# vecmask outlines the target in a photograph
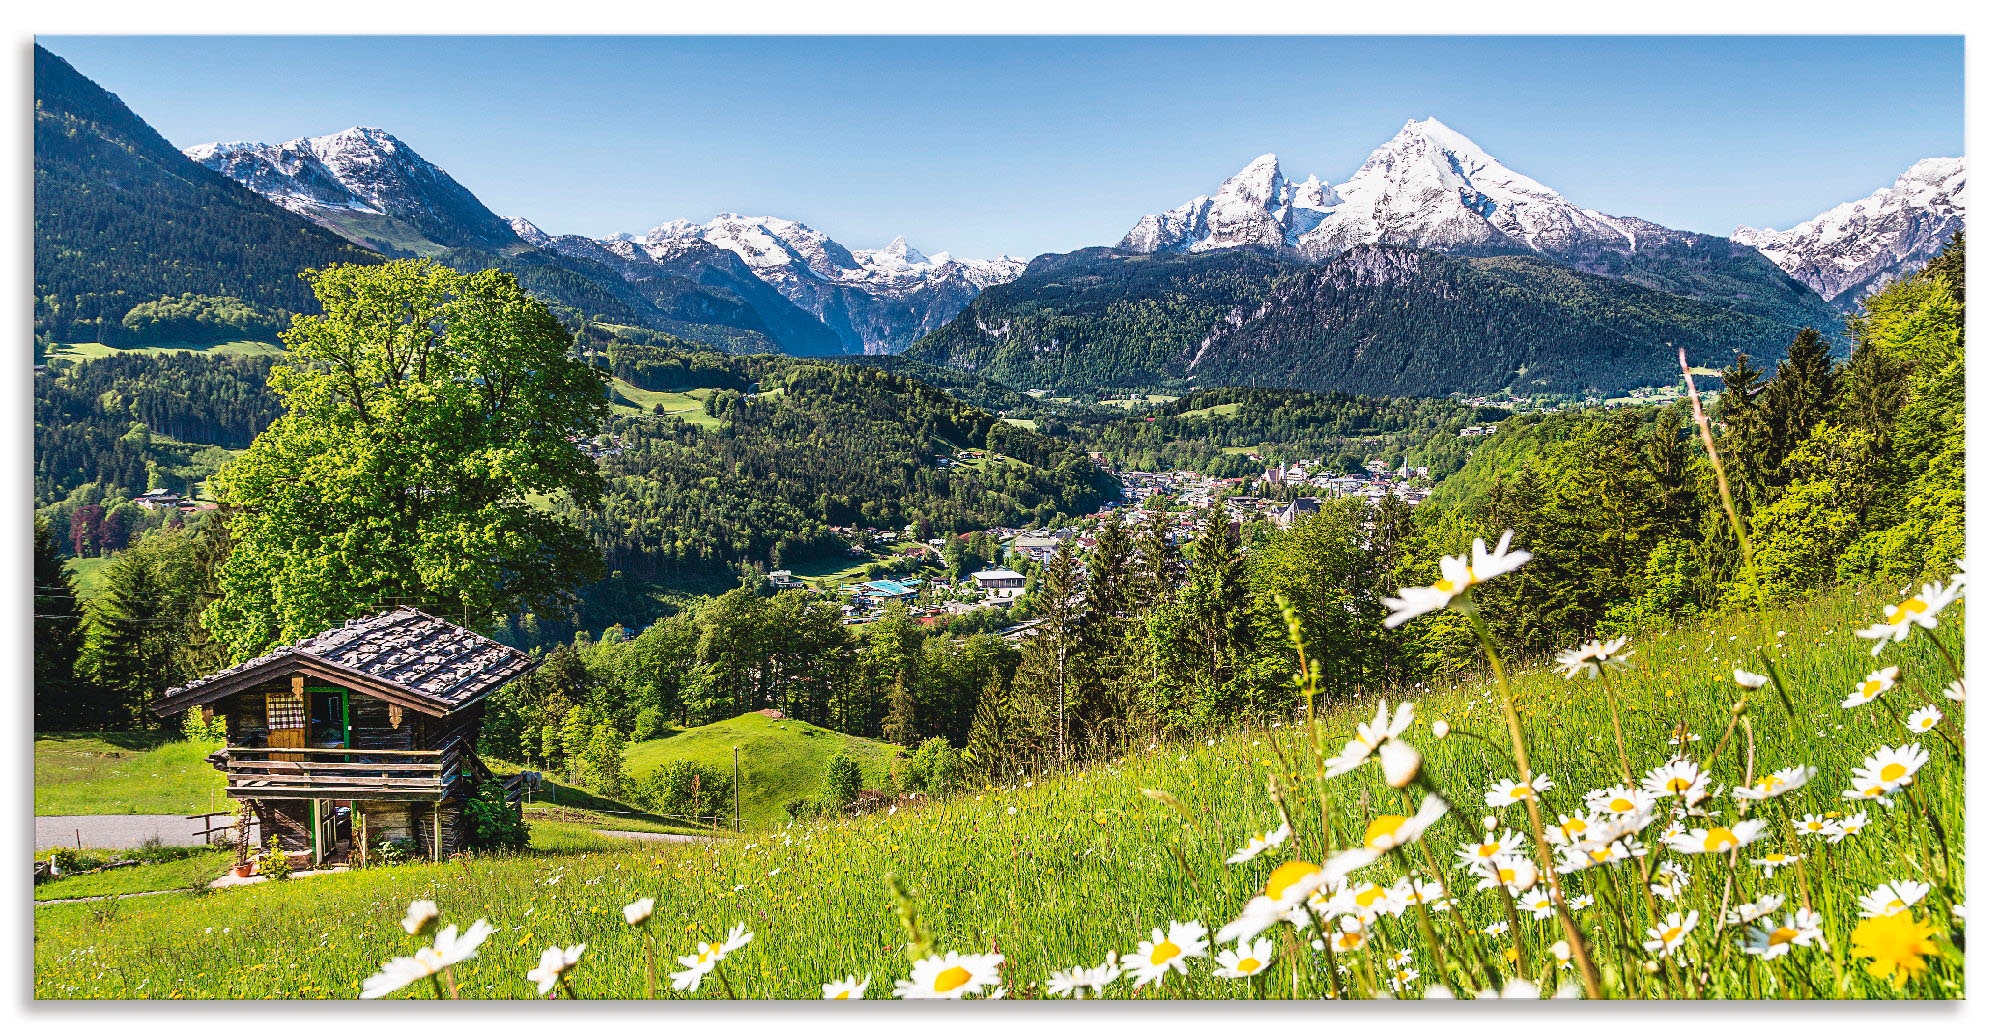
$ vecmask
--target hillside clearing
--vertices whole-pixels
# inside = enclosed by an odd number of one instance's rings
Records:
[[[861,766],[865,787],[884,787],[890,760],[899,748],[885,743],[835,732],[793,719],[773,719],[755,712],[632,745],[627,752],[627,772],[634,779],[682,758],[725,773],[730,772],[735,748],[740,748],[742,771],[742,815],[745,829],[764,829],[786,822],[785,807],[790,801],[814,798],[821,793],[828,760],[844,750]]]
[[[164,733],[54,733],[37,735],[34,741],[34,802],[36,815],[196,814],[227,809],[225,778],[204,761],[219,744],[177,740]]]

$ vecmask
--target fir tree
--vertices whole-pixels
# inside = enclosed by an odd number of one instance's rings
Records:
[[[34,668],[35,725],[37,730],[85,728],[85,721],[96,708],[94,702],[80,696],[88,690],[75,679],[75,667],[82,638],[81,615],[70,576],[64,568],[54,534],[47,520],[37,515],[34,530]]]

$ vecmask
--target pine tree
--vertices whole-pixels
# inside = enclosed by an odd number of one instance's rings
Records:
[[[82,639],[81,615],[70,577],[64,567],[52,529],[46,519],[38,516],[35,521],[34,565],[34,691],[36,731],[85,728],[83,721],[95,708],[93,702],[80,697],[88,689],[75,678],[75,668]]]
[[[1137,548],[1140,576],[1145,587],[1144,591],[1156,599],[1163,598],[1181,578],[1183,566],[1179,549],[1172,539],[1172,520],[1165,511],[1156,511],[1151,514]]]
[[[967,744],[967,750],[974,766],[990,781],[1003,775],[1014,762],[1015,717],[1012,697],[1004,672],[995,669],[982,690],[976,706]]]
[[[915,701],[906,684],[904,676],[899,673],[896,677],[887,699],[888,708],[880,729],[880,738],[887,742],[906,747],[913,747],[919,742],[920,734]]]
[[[1785,459],[1812,434],[1813,428],[1832,414],[1837,395],[1829,347],[1819,332],[1807,327],[1798,333],[1759,401],[1762,425],[1768,436],[1755,459],[1765,475],[1761,483],[1760,502],[1776,498],[1790,479],[1790,473],[1784,469]]]
[[[1035,733],[1049,736],[1055,764],[1066,764],[1070,750],[1070,728],[1076,677],[1073,663],[1083,611],[1082,581],[1079,575],[1075,539],[1064,538],[1042,577],[1034,603],[1040,622],[1028,644],[1017,679],[1029,698],[1023,701],[1045,727]]]

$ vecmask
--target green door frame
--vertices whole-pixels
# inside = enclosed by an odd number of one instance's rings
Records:
[[[307,686],[308,694],[338,694],[341,701],[341,715],[342,747],[351,747],[351,710],[350,691],[343,687]],[[308,707],[308,732],[310,735],[310,707]]]
[[[323,825],[333,818],[335,814],[333,801],[314,798],[311,802],[312,855],[315,866],[322,862],[333,846],[323,841]],[[307,694],[338,694],[341,704],[341,716],[342,748],[351,747],[351,712],[349,691],[346,687],[307,686]],[[307,716],[308,748],[314,745],[311,741],[311,707],[308,699]]]

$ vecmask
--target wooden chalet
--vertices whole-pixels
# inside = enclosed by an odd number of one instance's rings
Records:
[[[486,697],[535,666],[530,656],[426,613],[407,607],[355,620],[164,693],[151,710],[165,716],[195,706],[226,719],[226,746],[208,758],[227,778],[227,794],[251,808],[265,840],[275,834],[286,851],[310,851],[314,864],[344,853],[363,861],[383,841],[402,841],[407,852],[438,860],[467,846],[469,831],[462,806],[482,781],[495,778],[476,753]],[[503,781],[516,808],[537,774],[521,773]]]

